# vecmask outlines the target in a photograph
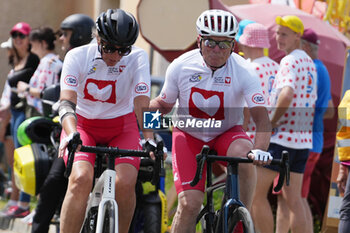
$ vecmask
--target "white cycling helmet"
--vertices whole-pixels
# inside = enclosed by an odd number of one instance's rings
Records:
[[[220,36],[225,37],[234,38],[238,30],[238,24],[236,19],[232,13],[223,10],[214,9],[210,10],[205,10],[198,18],[196,24],[197,31],[199,35],[204,36]]]

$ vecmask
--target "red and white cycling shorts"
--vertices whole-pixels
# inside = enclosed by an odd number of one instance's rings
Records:
[[[112,119],[87,119],[77,114],[77,128],[84,146],[89,146],[102,145],[106,146],[117,147],[121,149],[126,149],[141,150],[139,129],[138,129],[136,117],[134,112]],[[94,166],[96,155],[92,153],[78,152],[75,156],[74,162],[79,161],[87,161]],[[133,165],[138,171],[140,164],[140,157],[123,157],[115,159],[115,164],[126,163]],[[62,130],[61,139],[66,136],[64,130]],[[67,163],[67,153],[65,153],[64,158],[65,163]]]
[[[199,190],[204,192],[206,179],[206,166],[204,166],[202,179],[199,182],[195,187],[190,186],[190,182],[191,182],[195,175],[196,169],[196,156],[201,150],[203,145],[207,145],[212,149],[216,150],[218,155],[226,155],[229,147],[232,142],[238,139],[246,139],[251,141],[248,136],[240,125],[238,125],[233,127],[217,137],[208,142],[205,142],[193,137],[187,133],[184,132],[176,128],[174,128],[172,136],[172,154],[173,152],[172,161],[174,181],[177,193],[190,189]]]

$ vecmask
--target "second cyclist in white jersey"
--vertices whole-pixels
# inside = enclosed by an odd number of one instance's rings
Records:
[[[255,160],[254,163],[260,165],[268,163],[273,158],[266,151],[268,147],[271,133],[271,128],[259,80],[247,61],[233,52],[234,44],[234,38],[238,29],[238,24],[235,18],[231,13],[220,10],[209,10],[202,13],[197,20],[197,28],[198,34],[197,43],[199,48],[186,53],[173,61],[167,69],[165,83],[160,96],[151,101],[150,108],[159,109],[161,113],[168,113],[178,100],[178,106],[174,121],[178,121],[173,133],[173,169],[175,186],[178,194],[179,203],[172,227],[172,232],[195,232],[195,221],[204,197],[205,176],[194,188],[189,185],[194,176],[196,168],[196,162],[195,155],[199,153],[203,145],[207,144],[221,155],[244,157],[249,153],[249,157]],[[242,200],[248,208],[250,208],[256,183],[256,172],[254,166],[245,164],[239,167],[241,194]],[[246,101],[257,127],[257,134],[254,145],[242,128],[243,118],[243,109]]]

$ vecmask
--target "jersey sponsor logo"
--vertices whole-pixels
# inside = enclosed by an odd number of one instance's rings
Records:
[[[109,67],[108,70],[108,74],[119,74],[120,72],[119,71],[119,67]]]
[[[149,93],[147,92],[149,92],[149,88],[147,84],[143,82],[139,83],[135,86],[135,92],[139,94]]]
[[[78,84],[77,78],[76,77],[71,75],[67,75],[64,79],[64,82],[66,85],[76,87]]]
[[[189,78],[190,83],[191,82],[199,82],[202,78],[200,74],[195,74],[193,75]]]
[[[224,120],[224,93],[222,92],[207,90],[200,89],[192,86],[189,102],[189,114],[194,117],[199,118],[206,119],[213,118],[216,120]]]
[[[214,83],[220,83],[220,84],[224,83],[224,78],[222,77],[214,77]]]
[[[309,72],[307,74],[308,78],[307,76],[308,80],[307,87],[307,93],[311,93],[313,91],[314,87],[314,79],[313,75]]]
[[[86,82],[84,90],[84,99],[88,99],[88,100],[97,102],[97,101],[115,104],[116,102],[116,80],[109,81],[107,80],[102,80],[88,79]]]
[[[214,77],[214,84],[218,85],[219,84],[230,85],[231,83],[231,77]]]
[[[258,93],[257,93],[253,95],[252,98],[253,103],[258,104],[264,104],[265,102],[264,96],[262,94]]]
[[[96,72],[96,68],[94,65],[88,72],[87,74],[90,75]]]

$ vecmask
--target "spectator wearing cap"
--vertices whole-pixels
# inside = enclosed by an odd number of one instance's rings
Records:
[[[243,53],[245,58],[250,60],[252,68],[256,73],[259,78],[261,85],[262,91],[267,101],[271,90],[271,86],[274,81],[276,75],[279,67],[279,64],[268,57],[264,55],[264,48],[269,48],[270,46],[268,31],[264,25],[254,22],[247,25],[244,29],[242,34],[239,38],[239,48]],[[255,131],[256,127],[254,122],[250,119],[249,112],[246,107],[244,111],[245,117],[245,121],[246,131],[249,137],[253,140],[255,139]],[[243,20],[238,24],[240,25]]]
[[[28,83],[39,63],[39,57],[30,52],[31,48],[28,37],[31,30],[31,28],[29,24],[25,22],[19,22],[13,26],[10,32],[12,40],[14,52],[14,57],[15,63],[13,68],[8,75],[5,90],[7,90],[10,97],[10,101],[0,109],[0,115],[9,109],[11,110],[11,131],[15,147],[18,148],[22,146],[17,139],[17,130],[19,126],[25,119],[25,101],[19,97],[16,90],[18,82],[22,81]],[[13,190],[9,201],[6,205],[4,209],[0,212],[0,216],[13,217],[24,217],[30,213],[29,208],[30,196],[20,191],[19,200],[17,204],[18,196],[18,191],[13,180],[12,185]],[[9,163],[9,164],[13,165],[13,154]],[[13,175],[12,179],[14,179]]]
[[[313,126],[313,146],[309,153],[309,156],[305,168],[302,187],[301,194],[306,215],[307,225],[306,223],[307,228],[306,232],[313,232],[313,218],[307,199],[311,181],[311,176],[322,151],[323,145],[323,119],[328,119],[334,117],[334,108],[331,95],[331,84],[329,74],[327,69],[320,59],[318,59],[318,49],[320,42],[317,35],[311,28],[305,29],[301,39],[302,48],[314,61],[317,73],[317,98],[315,106],[315,112]],[[289,229],[289,214],[288,207],[283,195],[279,195],[278,200],[278,215],[276,227],[278,232],[287,233]]]
[[[311,58],[301,48],[301,38],[304,31],[304,27],[302,21],[296,16],[292,15],[282,16],[276,17],[276,38],[278,49],[284,51],[286,56],[282,58],[278,72],[273,83],[269,99],[272,108],[270,118],[273,130],[268,151],[277,159],[281,158],[282,151],[288,151],[290,159],[290,185],[282,188],[283,194],[287,203],[290,214],[290,226],[293,233],[303,233],[307,232],[306,225],[306,216],[303,205],[301,194],[303,175],[309,152],[312,147],[312,127],[315,102],[317,97],[316,88],[316,84],[317,76],[315,66]],[[257,231],[263,233],[269,233],[274,232],[274,223],[271,208],[267,196],[274,179],[278,175],[279,166],[268,165],[264,167],[257,167],[257,185],[252,208],[252,213]]]

